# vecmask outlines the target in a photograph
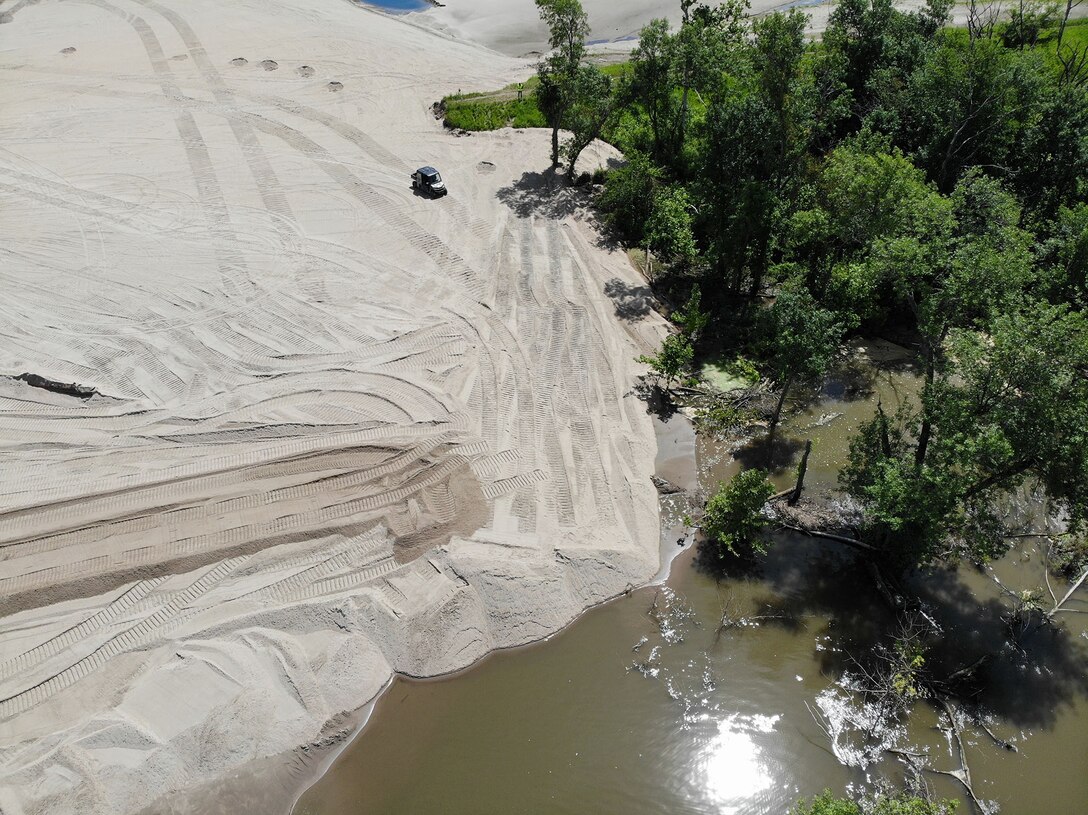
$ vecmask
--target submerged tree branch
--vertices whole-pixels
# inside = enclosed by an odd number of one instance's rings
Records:
[[[1064,611],[1063,606],[1084,583],[1088,578],[1088,567],[1073,584],[1062,598],[1045,616],[1047,620],[1052,620],[1057,613]]]
[[[836,541],[853,547],[869,554],[874,554],[880,552],[877,548],[857,539],[830,533],[807,529],[799,526],[781,521],[779,521],[779,526],[786,529],[804,534],[811,537],[821,538]],[[789,495],[793,488],[784,492]]]

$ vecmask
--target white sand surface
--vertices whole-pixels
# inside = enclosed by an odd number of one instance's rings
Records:
[[[444,6],[406,15],[411,21],[432,27],[454,37],[479,43],[508,54],[517,55],[534,55],[547,50],[548,31],[540,21],[534,0],[442,0]],[[675,28],[681,20],[680,0],[581,0],[591,27],[590,39],[595,49],[606,52],[626,52],[635,46],[638,33],[645,24],[656,18],[666,18]],[[753,17],[797,7],[809,17],[808,33],[813,37],[824,31],[837,2],[831,0],[751,0],[749,12]],[[968,5],[960,2],[952,11],[953,22],[958,25],[966,24]],[[924,0],[898,0],[895,5],[904,10],[918,9],[924,5]],[[998,1],[994,6],[1003,19],[1007,18],[1006,5]],[[1073,16],[1088,15],[1088,9],[1078,9]],[[712,6],[716,0],[705,0]]]
[[[457,138],[435,122],[429,104],[457,87],[494,87],[527,75],[529,65],[336,0],[4,0],[0,5],[0,548],[0,810],[4,813],[128,813],[253,761],[314,742],[380,690],[394,671],[429,676],[463,667],[493,648],[539,640],[594,604],[654,575],[658,559],[657,501],[650,479],[656,445],[644,405],[631,393],[636,357],[664,330],[656,314],[618,319],[615,304],[640,283],[623,254],[609,250],[572,202],[541,194],[548,133],[511,131]],[[436,202],[412,194],[407,175],[426,162],[445,172],[452,194]],[[97,390],[90,399],[55,393],[14,378],[24,372]],[[610,151],[597,145],[586,162],[608,161]]]
[[[516,55],[530,55],[547,50],[548,33],[539,16],[534,0],[442,0],[444,6],[408,16],[459,38],[480,43],[505,53]],[[617,50],[626,50],[634,46],[633,40],[646,23],[655,18],[666,18],[676,27],[681,20],[680,0],[581,0],[591,27],[590,40],[599,46],[608,45]],[[750,12],[753,16],[798,5],[811,17],[813,31],[822,31],[833,5],[817,0],[752,0]]]

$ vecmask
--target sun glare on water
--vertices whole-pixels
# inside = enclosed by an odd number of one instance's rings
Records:
[[[780,716],[743,716],[736,714],[718,722],[718,733],[709,742],[699,764],[703,774],[702,785],[714,803],[721,806],[721,815],[732,815],[751,799],[770,787],[774,782],[762,757],[762,751],[754,738],[755,734],[772,732]]]

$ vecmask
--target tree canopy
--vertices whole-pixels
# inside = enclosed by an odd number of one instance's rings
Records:
[[[1083,482],[1088,414],[1085,310],[1088,305],[1088,43],[1070,32],[1069,14],[1077,0],[1051,12],[1024,5],[1002,21],[971,14],[966,29],[949,28],[950,0],[931,0],[915,11],[899,11],[890,0],[843,0],[834,7],[820,42],[806,40],[806,15],[797,9],[749,19],[745,0],[716,3],[682,0],[679,27],[658,19],[645,26],[627,68],[606,72],[586,62],[587,19],[578,0],[536,0],[553,49],[541,63],[536,101],[552,129],[553,163],[565,159],[569,173],[588,141],[602,135],[625,151],[627,164],[610,171],[597,203],[619,239],[645,250],[654,286],[681,298],[696,289],[700,327],[669,336],[658,353],[644,358],[668,385],[689,379],[700,347],[750,359],[778,390],[768,426],[772,436],[790,393],[823,377],[853,334],[890,336],[912,349],[921,377],[921,398],[904,410],[880,413],[856,433],[841,485],[863,511],[863,536],[890,563],[905,568],[942,559],[995,557],[1008,547],[996,507],[1028,479],[1042,487],[1055,512],[1076,533],[1088,517],[1088,496]]]

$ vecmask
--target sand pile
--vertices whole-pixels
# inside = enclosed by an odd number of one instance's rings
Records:
[[[458,39],[473,41],[512,55],[532,56],[548,49],[548,31],[540,21],[534,0],[443,0],[443,6],[407,16],[414,21],[434,28]],[[652,19],[667,19],[675,29],[679,26],[682,15],[679,0],[581,0],[591,27],[590,41],[594,50],[613,53],[625,53],[635,46],[640,29]],[[750,0],[748,13],[754,17],[797,9],[808,17],[807,29],[810,36],[817,36],[827,28],[829,19],[837,4],[826,0]],[[951,11],[953,25],[966,26],[968,4],[959,4]],[[896,0],[895,7],[908,11],[922,9],[926,0]],[[1004,20],[1013,5],[1011,1],[1002,5],[999,1],[988,10]],[[1088,15],[1088,8],[1074,10],[1074,17]],[[716,6],[721,0],[703,0],[707,5]]]
[[[252,761],[320,738],[324,724],[368,701],[395,671],[428,676],[465,666],[491,649],[545,637],[587,607],[653,575],[658,555],[652,428],[644,406],[631,393],[635,357],[662,329],[654,314],[618,319],[613,300],[639,284],[622,253],[608,251],[574,208],[541,190],[548,134],[508,132],[461,138],[443,132],[428,106],[450,90],[493,87],[528,75],[527,64],[433,35],[397,20],[331,0],[94,0],[75,2],[4,3],[0,149],[0,249],[4,287],[0,328],[0,812],[126,813]],[[408,173],[422,163],[445,173],[452,194],[436,202],[412,194]]]

